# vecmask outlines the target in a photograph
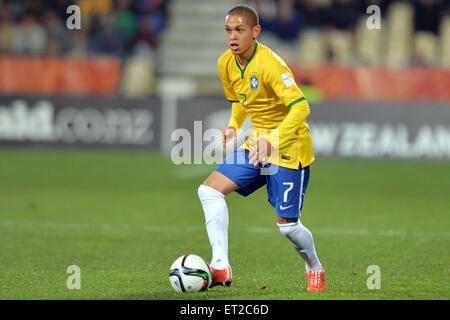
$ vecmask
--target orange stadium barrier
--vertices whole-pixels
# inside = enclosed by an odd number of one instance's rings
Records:
[[[108,57],[82,58],[48,58],[30,57],[2,56],[0,59],[0,94],[56,94],[79,95],[113,95],[117,93],[119,88],[121,67],[121,62],[118,58]]]
[[[450,101],[450,69],[419,68],[419,67],[397,70],[363,66],[355,67],[325,66],[321,67],[291,66],[296,79],[299,84],[308,83],[319,89],[325,99],[342,100],[377,101]],[[113,57],[69,58],[51,58],[7,56],[0,56],[0,94],[24,94],[47,95],[57,94],[76,95],[115,95],[119,91],[122,63],[120,59]]]
[[[339,67],[335,66],[319,67],[301,67],[293,66],[292,69],[297,82],[300,84],[307,82],[319,89],[322,93],[325,99],[373,101],[411,101],[415,100],[430,101],[450,101],[450,69],[415,68],[411,68],[399,70],[393,70],[371,67]]]

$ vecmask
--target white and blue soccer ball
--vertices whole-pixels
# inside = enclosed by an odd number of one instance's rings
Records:
[[[211,286],[212,276],[210,268],[207,262],[199,256],[194,254],[186,254],[176,259],[170,268],[170,274],[169,279],[173,289],[177,292],[190,292],[205,291]]]

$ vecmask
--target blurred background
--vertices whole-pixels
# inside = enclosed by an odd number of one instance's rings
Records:
[[[258,40],[271,48],[287,62],[310,105],[309,123],[316,157],[301,218],[315,236],[315,242],[331,278],[331,286],[322,299],[448,299],[449,270],[450,92],[450,13],[448,0],[372,1],[338,0],[169,0],[48,0],[0,0],[0,232],[1,236],[0,299],[178,299],[167,281],[169,266],[180,255],[192,252],[209,259],[210,251],[197,189],[223,155],[220,139],[213,140],[207,129],[223,130],[230,118],[230,103],[226,100],[217,72],[217,59],[227,48],[223,21],[228,10],[243,1],[257,8],[263,30]],[[247,202],[234,193],[226,197],[230,213],[230,251],[236,276],[236,287],[207,291],[207,299],[312,299],[302,287],[303,265],[276,228],[273,209],[268,205],[265,187],[260,189]],[[382,290],[367,290],[367,266],[378,265],[382,271]],[[68,290],[66,284],[70,264],[82,269],[82,290]],[[366,12],[371,4],[380,9],[380,29],[367,28],[376,24],[376,11]],[[286,282],[287,272],[298,280]],[[252,125],[247,119],[244,130]]]
[[[0,142],[4,144],[46,145],[61,144],[99,146],[132,146],[167,151],[171,149],[170,133],[176,128],[192,128],[193,120],[202,120],[206,127],[219,127],[226,125],[229,111],[216,70],[217,59],[227,48],[223,30],[224,17],[227,11],[241,2],[230,0],[54,0],[0,0]],[[396,142],[369,156],[399,155],[399,139],[403,141],[403,149],[411,149],[402,156],[449,158],[450,56],[450,2],[442,0],[412,0],[406,1],[384,0],[256,0],[244,1],[259,11],[262,30],[259,41],[269,46],[285,60],[294,72],[297,82],[312,105],[311,121],[318,153],[357,156],[357,152],[340,153],[339,140],[348,134],[360,139],[361,135],[377,145]],[[78,5],[79,13],[78,21],[71,15],[75,12],[67,9],[72,5]],[[373,17],[374,11],[366,10],[372,5],[378,6],[380,17]],[[368,27],[376,18],[380,18],[378,30]],[[419,145],[439,145],[430,151],[423,151]],[[77,29],[69,28],[74,21],[80,22]],[[352,122],[357,128],[352,131],[346,125]],[[331,140],[335,141],[333,147],[324,144]],[[329,133],[338,130],[334,137]],[[422,134],[422,124],[427,126]]]

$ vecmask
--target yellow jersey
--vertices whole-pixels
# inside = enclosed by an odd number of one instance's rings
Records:
[[[309,106],[302,92],[298,87],[294,79],[292,72],[283,60],[268,47],[261,44],[256,41],[255,48],[251,57],[244,66],[240,65],[237,57],[228,49],[218,60],[217,66],[219,76],[222,82],[226,98],[232,103],[232,111],[229,125],[239,130],[248,115],[253,124],[252,132],[242,147],[250,150],[249,140],[265,137],[271,142],[276,152],[273,152],[268,162],[287,168],[298,169],[300,163],[302,167],[309,166],[314,160],[313,146],[310,131],[306,119],[310,112]]]

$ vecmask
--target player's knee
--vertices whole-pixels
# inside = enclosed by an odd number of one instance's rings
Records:
[[[280,231],[284,236],[289,238],[290,234],[296,230],[300,222],[299,222],[298,218],[294,220],[296,221],[291,221],[286,223],[282,223],[278,222],[277,224],[279,228]]]
[[[203,182],[203,186],[204,185],[211,188],[225,196],[230,193],[240,188],[238,185],[229,178],[223,174],[217,171],[213,171],[211,175]]]
[[[295,223],[299,221],[299,218],[297,217],[287,218],[279,216],[277,217],[278,219],[278,223],[281,224]]]
[[[198,189],[198,195],[201,201],[205,201],[213,199],[224,198],[224,196],[222,193],[215,189],[211,187],[204,184],[201,184]]]

